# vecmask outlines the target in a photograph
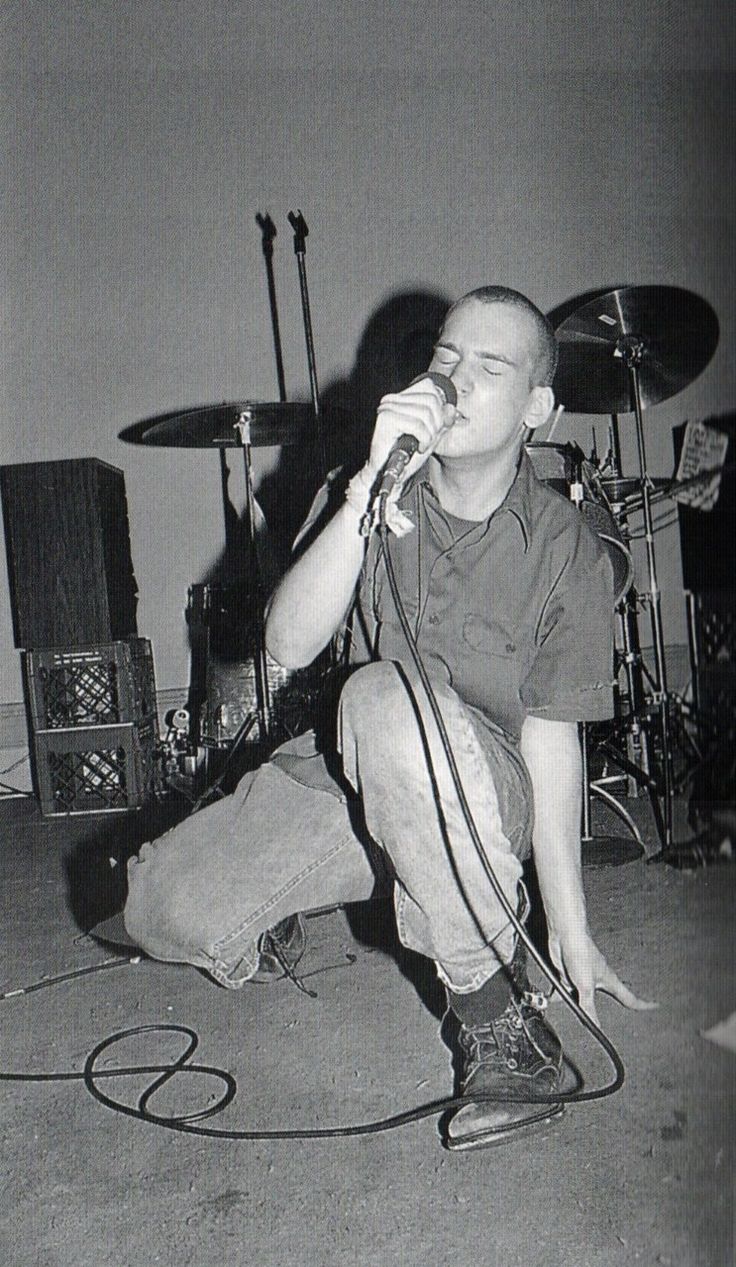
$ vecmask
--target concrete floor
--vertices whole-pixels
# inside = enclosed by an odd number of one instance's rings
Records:
[[[365,1137],[314,1141],[222,1141],[176,1133],[114,1113],[94,1100],[79,1081],[3,1084],[4,1173],[0,1260],[8,1267],[199,1267],[317,1265],[471,1267],[724,1267],[732,1263],[735,1056],[700,1035],[736,1009],[732,928],[736,891],[736,868],[726,863],[689,873],[643,862],[585,871],[592,924],[604,952],[639,993],[661,1001],[658,1013],[628,1013],[602,998],[601,1021],[624,1059],[628,1078],[617,1096],[572,1109],[537,1137],[457,1157],[441,1149],[435,1117]],[[2,1002],[2,1071],[78,1071],[96,1042],[125,1027],[158,1023],[191,1025],[201,1040],[196,1059],[230,1071],[239,1085],[234,1104],[204,1125],[218,1129],[318,1127],[374,1120],[450,1092],[449,1054],[437,1036],[438,989],[410,958],[398,954],[381,904],[309,920],[310,944],[304,968],[319,998],[307,998],[286,981],[228,993],[194,970],[142,960]],[[42,819],[33,800],[0,803],[4,954],[0,992],[111,958],[114,954],[80,935],[118,899],[123,857],[153,829],[143,816]],[[181,1074],[152,1105],[160,1112],[199,1112],[221,1092],[209,1079]],[[609,1079],[607,1064],[557,1001],[550,1016],[591,1083]],[[178,1037],[143,1034],[102,1057],[105,1064],[155,1064],[180,1054]],[[151,1079],[149,1074],[102,1083],[103,1089],[132,1104]],[[649,821],[645,804],[629,802],[643,825]]]

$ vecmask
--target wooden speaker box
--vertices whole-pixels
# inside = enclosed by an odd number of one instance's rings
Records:
[[[84,458],[0,466],[0,480],[15,644],[17,648],[84,647],[94,643],[110,643],[136,634],[137,589],[132,564],[123,471],[97,459]]]

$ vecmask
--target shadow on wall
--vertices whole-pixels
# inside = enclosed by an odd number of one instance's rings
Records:
[[[429,365],[433,346],[451,300],[433,292],[415,291],[394,294],[369,318],[358,347],[354,366],[348,378],[331,381],[319,397],[327,472],[322,467],[316,430],[312,444],[283,445],[277,467],[263,479],[257,490],[257,503],[262,515],[258,537],[258,560],[264,593],[269,593],[288,565],[292,544],[328,472],[341,467],[341,477],[335,481],[335,498],[340,500],[345,484],[366,460],[379,401],[385,393],[402,389]],[[224,586],[238,593],[241,610],[243,601],[248,602],[252,565],[248,556],[246,527],[243,516],[239,516],[228,495],[228,470],[225,452],[221,450],[223,503],[226,529],[225,548],[196,584]],[[219,655],[234,661],[248,655],[248,645],[220,646]],[[244,637],[242,622],[233,622]]]
[[[435,339],[451,301],[437,292],[417,290],[395,293],[370,316],[360,341],[352,371],[347,378],[334,380],[321,391],[321,422],[324,438],[327,471],[342,467],[347,481],[363,463],[367,455],[378,403],[385,393],[401,390],[429,365]],[[267,586],[287,564],[292,543],[327,472],[322,468],[316,431],[313,444],[283,445],[277,467],[262,480],[256,497],[266,523],[260,525],[259,557]],[[237,584],[246,580],[249,567],[246,524],[230,499],[228,485],[233,462],[226,449],[219,449],[226,541],[223,549],[204,575],[191,582]],[[140,444],[153,422],[161,423],[204,405],[194,404],[127,426],[118,437],[129,443]]]
[[[342,467],[346,482],[366,460],[378,404],[384,394],[402,389],[428,366],[436,337],[450,303],[448,298],[438,293],[418,290],[396,293],[383,303],[368,320],[358,347],[353,368],[348,378],[333,381],[320,393],[327,471]],[[284,447],[278,467],[259,485],[258,496],[269,530],[286,559],[295,536],[324,477],[319,460],[317,442],[308,454],[301,448]]]
[[[357,349],[354,365],[349,377],[330,382],[321,393],[321,417],[327,472],[340,468],[340,476],[332,482],[328,509],[340,503],[346,483],[366,459],[379,401],[385,393],[402,389],[427,367],[450,300],[437,292],[414,290],[392,294],[369,318]],[[229,494],[229,480],[236,450],[219,448],[225,532],[224,548],[202,576],[192,577],[187,612],[191,670],[187,708],[197,718],[206,704],[210,712],[218,712],[218,702],[231,703],[253,689],[244,684],[242,668],[254,653],[259,601],[253,581],[254,569],[245,517],[237,512]],[[277,467],[260,484],[257,493],[257,560],[263,594],[268,594],[288,565],[292,543],[325,479],[316,429],[312,443],[282,446]],[[141,443],[150,424],[178,416],[184,409],[131,425],[119,437],[131,443]]]

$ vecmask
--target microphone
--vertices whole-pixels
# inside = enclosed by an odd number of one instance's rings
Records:
[[[418,447],[419,442],[414,435],[406,433],[398,438],[391,450],[383,471],[378,491],[378,496],[386,496],[392,491]],[[434,371],[426,371],[415,378],[409,386],[427,380],[433,382],[443,395],[445,403],[454,407],[457,403],[457,392],[454,384],[448,376]]]

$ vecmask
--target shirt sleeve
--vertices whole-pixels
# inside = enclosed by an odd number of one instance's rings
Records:
[[[527,713],[542,718],[561,721],[602,721],[614,715],[614,577],[612,564],[605,550],[582,524],[576,541],[544,606],[536,636],[537,653],[521,686],[521,699]]]

